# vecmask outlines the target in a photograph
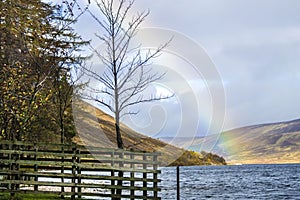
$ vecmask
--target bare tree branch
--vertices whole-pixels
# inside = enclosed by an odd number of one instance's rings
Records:
[[[99,74],[95,71],[89,68],[83,68],[86,75],[95,80],[100,84],[102,84],[100,88],[93,89],[89,91],[88,98],[93,100],[108,108],[115,116],[116,131],[118,147],[123,149],[123,144],[120,130],[120,118],[129,115],[137,114],[139,112],[131,111],[129,107],[137,104],[169,99],[175,95],[158,96],[152,95],[149,97],[144,97],[143,92],[152,84],[162,79],[166,73],[162,73],[154,72],[151,66],[151,61],[159,56],[171,41],[170,40],[155,49],[142,50],[140,45],[131,48],[131,44],[140,26],[149,14],[149,10],[139,13],[134,16],[129,16],[130,11],[134,3],[134,0],[120,0],[116,1],[112,0],[100,0],[95,3],[103,17],[99,18],[93,13],[88,8],[88,12],[94,20],[95,19],[101,30],[104,31],[101,35],[96,34],[97,38],[103,43],[104,48],[100,51],[92,47],[96,55],[105,67],[103,73]],[[129,111],[124,111],[127,107]],[[113,102],[108,101],[109,98]]]

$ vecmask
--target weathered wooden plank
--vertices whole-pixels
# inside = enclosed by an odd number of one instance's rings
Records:
[[[112,198],[116,197],[134,199],[160,199],[157,194],[160,189],[157,183],[160,182],[157,175],[161,172],[157,168],[158,164],[157,157],[160,153],[152,153],[125,151],[120,149],[113,149],[94,147],[89,147],[74,145],[48,144],[39,144],[19,142],[4,141],[0,141],[0,144],[4,144],[0,150],[0,174],[12,178],[5,180],[0,180],[0,183],[6,184],[13,186],[8,191],[11,193],[24,192],[33,193],[38,192],[45,193],[45,191],[38,191],[38,186],[59,187],[64,187],[69,188],[68,192],[64,191],[50,192],[62,195],[71,195],[72,198],[84,196],[110,197]],[[90,192],[81,193],[84,188],[96,188],[111,192],[110,194]],[[66,170],[71,170],[72,173],[57,173],[45,172],[41,170],[60,170],[62,167]],[[111,172],[112,176],[100,175],[84,174],[84,172],[92,172]],[[54,178],[65,181],[56,182],[50,181],[38,181],[39,178]],[[34,186],[34,190],[27,189],[19,190],[19,185],[30,185]],[[116,172],[124,172],[131,175],[122,177],[114,176]],[[113,192],[118,189],[129,191],[125,194],[117,195]],[[122,180],[125,185],[115,185],[114,182]],[[135,174],[140,176],[135,178]],[[98,181],[107,181],[102,183]],[[134,191],[141,191],[136,193]]]
[[[103,163],[111,163],[112,161],[116,163],[133,164],[147,164],[151,165],[158,164],[160,163],[156,161],[155,162],[148,160],[142,160],[123,158],[115,158],[103,156],[96,157],[96,158],[90,155],[80,154],[81,155],[76,155],[69,153],[59,153],[39,152],[32,151],[12,150],[0,150],[0,153],[11,154],[15,154],[27,156],[21,160],[31,161],[35,161],[35,157],[33,156],[43,156],[42,160],[43,159],[44,159],[48,161],[52,159],[53,162],[57,162],[61,161],[61,157],[65,157],[64,161],[70,160],[74,156],[81,158],[89,158],[87,161],[86,159],[82,160],[82,162]],[[1,160],[9,160],[9,157],[1,157]]]
[[[127,167],[114,167],[106,165],[104,165],[100,163],[94,164],[96,163],[87,163],[81,164],[83,163],[78,164],[78,163],[54,161],[45,161],[17,160],[0,160],[0,164],[3,164],[7,165],[11,164],[26,165],[37,165],[39,169],[43,169],[43,166],[72,166],[79,167],[83,170],[100,169],[105,170],[113,170],[127,172],[125,171],[132,172],[152,173],[160,173],[160,171],[158,170],[147,169],[139,168],[132,168],[134,169]]]
[[[86,170],[88,171],[94,169],[99,169],[100,166],[104,171],[104,169],[109,170],[113,170],[117,172],[118,171],[128,172],[132,172],[149,173],[161,173],[161,171],[159,170],[148,169],[138,168],[122,167],[118,167],[106,166],[108,165],[101,166],[94,164],[78,164],[76,165],[83,169],[81,170]]]
[[[107,184],[103,184],[99,183],[100,184],[90,183],[81,183],[81,184],[69,182],[63,182],[65,183],[60,182],[42,181],[34,181],[14,180],[1,180],[0,183],[7,184],[11,184],[30,185],[46,186],[59,187],[74,187],[91,188],[106,189],[110,189],[114,188],[115,189],[130,190],[149,191],[160,191],[160,188],[147,187],[141,186],[142,187],[136,186],[128,186],[124,185],[122,186],[116,185],[112,186]]]
[[[81,192],[83,193],[74,192],[76,193],[69,192],[51,191],[38,191],[20,190],[13,190],[11,191],[16,193],[31,194],[54,194],[66,196],[75,195],[90,196],[90,197],[94,196],[99,197],[105,197],[109,198],[112,197],[116,197],[128,199],[130,198],[137,199],[152,199],[159,200],[162,198],[158,197],[157,198],[152,196],[146,197],[138,195],[133,196],[124,194],[120,195],[116,195],[101,193],[87,193]],[[2,189],[2,191],[3,191],[5,192],[6,191]],[[0,190],[1,192],[1,188]]]
[[[36,176],[39,177],[58,178],[68,178],[70,179],[75,177],[76,179],[87,180],[91,179],[92,180],[122,180],[126,181],[153,182],[158,182],[162,181],[160,179],[148,178],[130,177],[107,176],[103,175],[92,175],[78,174],[74,175],[69,173],[60,174],[62,173],[55,173],[37,172],[33,172],[15,171],[5,170],[1,170],[0,173],[0,175],[16,175],[16,174],[24,176],[32,177]]]
[[[106,153],[108,154],[112,152],[113,151],[115,151],[116,154],[121,154],[123,151],[125,155],[126,154],[142,155],[140,156],[147,155],[151,156],[155,155],[159,156],[162,154],[159,152],[146,152],[128,151],[120,149],[108,148],[99,147],[91,146],[83,146],[71,144],[63,144],[43,143],[34,143],[18,141],[14,141],[0,140],[0,144],[13,145],[21,146],[26,147],[24,146],[35,147],[39,148],[37,147],[45,148],[46,145],[47,147],[48,148],[53,147],[54,149],[61,150],[62,145],[67,151],[67,149],[71,150],[74,148],[84,151],[85,150],[90,152],[91,153],[95,153],[92,151],[96,150],[95,152],[96,154],[98,150],[99,153]]]
[[[0,163],[3,164],[11,164],[28,165],[32,165],[32,166],[36,164],[36,165],[41,166],[49,166],[53,165],[56,166],[71,166],[74,164],[71,162],[64,162],[58,161],[60,162],[52,161],[42,161],[26,160],[0,160]]]
[[[63,156],[72,157],[73,155],[73,153],[69,153],[67,152],[63,153],[58,151],[51,151],[53,152],[45,151],[40,151],[36,152],[35,150],[12,150],[2,149],[1,148],[0,153],[11,154],[21,154],[30,156],[30,155],[34,156],[35,155],[40,156],[55,157],[59,157]]]

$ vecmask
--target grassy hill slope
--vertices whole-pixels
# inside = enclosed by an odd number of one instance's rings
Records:
[[[235,129],[222,133],[219,140],[214,149],[213,152],[224,157],[228,163],[234,163],[257,164],[263,163],[267,164],[276,163],[300,163],[300,119],[286,122],[256,125]],[[205,140],[203,138],[199,138],[193,142],[199,145]],[[205,141],[213,140],[215,138],[206,137]]]
[[[163,166],[169,165],[173,166],[180,165],[221,165],[226,164],[224,159],[216,155],[209,153],[199,153],[182,149],[166,143],[162,141],[148,137],[134,131],[122,123],[121,128],[121,132],[125,148],[129,150],[152,152],[161,152],[162,154],[160,160]],[[74,102],[73,110],[75,123],[78,135],[73,139],[75,143],[86,145],[90,145],[111,148],[117,148],[114,121],[111,116],[89,104],[82,101]]]

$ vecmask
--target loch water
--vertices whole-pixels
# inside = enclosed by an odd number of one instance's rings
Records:
[[[181,200],[222,199],[253,199],[257,200],[262,199],[278,200],[276,199],[300,200],[300,164],[282,164],[278,165],[252,165],[204,166],[180,167],[180,198]],[[161,176],[162,182],[159,184],[162,188],[161,195],[162,199],[171,200],[176,200],[176,167],[172,167],[168,168],[161,168],[162,172]]]

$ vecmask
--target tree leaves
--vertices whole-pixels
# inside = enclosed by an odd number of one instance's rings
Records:
[[[81,40],[79,36],[74,32],[72,26],[75,21],[67,15],[62,16],[57,10],[60,7],[50,5],[39,0],[7,0],[0,2],[0,41],[1,45],[0,52],[0,82],[1,86],[0,95],[0,139],[21,140],[27,140],[52,139],[56,137],[48,137],[48,135],[60,135],[62,129],[65,130],[64,126],[69,127],[66,123],[72,123],[71,106],[72,84],[70,74],[70,68],[76,65],[80,65],[84,58],[78,56],[78,52],[83,45],[88,43]],[[75,133],[74,127],[70,132]],[[61,115],[61,113],[66,113],[66,115]]]

